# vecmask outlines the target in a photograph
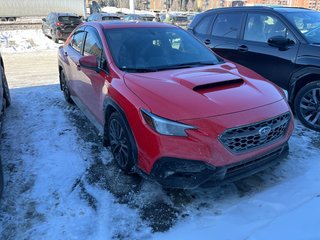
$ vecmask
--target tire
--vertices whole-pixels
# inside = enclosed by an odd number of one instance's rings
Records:
[[[56,43],[59,43],[59,39],[57,37],[55,32],[53,30],[51,33],[52,40]]]
[[[63,92],[64,97],[67,102],[71,104],[73,104],[74,103],[71,97],[70,91],[68,86],[67,81],[65,74],[63,70],[61,70],[60,74],[59,78],[60,76],[60,87]]]
[[[3,176],[3,172],[1,160],[0,158],[0,200],[3,192],[4,182]]]
[[[296,115],[301,122],[307,127],[313,130],[320,132],[320,81],[316,81],[308,84],[301,88],[296,96],[294,103],[294,108]]]
[[[9,89],[5,73],[4,69],[1,65],[0,68],[0,70],[1,78],[0,78],[2,82],[3,92],[3,96],[5,99],[6,103],[6,107],[9,107],[11,103],[11,98]]]
[[[107,123],[107,130],[106,134],[108,134],[109,144],[110,142],[111,151],[118,166],[127,174],[131,173],[135,162],[134,160],[133,145],[130,139],[130,135],[129,128],[124,120],[121,115],[117,112],[113,112],[110,117]]]

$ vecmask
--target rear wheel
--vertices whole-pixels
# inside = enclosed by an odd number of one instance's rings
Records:
[[[121,169],[126,173],[131,173],[134,165],[134,160],[133,147],[131,142],[130,142],[128,126],[126,124],[124,120],[118,112],[113,112],[110,117],[108,121],[107,133],[112,153],[116,162]]]
[[[11,98],[9,89],[6,77],[4,70],[5,69],[1,66],[0,66],[1,82],[2,82],[3,92],[3,96],[5,100],[6,104],[5,103],[5,107],[9,107],[11,103]]]
[[[70,91],[68,86],[67,81],[65,74],[63,70],[61,70],[60,75],[60,85],[61,89],[63,92],[64,97],[67,102],[71,104],[73,104],[74,103],[71,97]]]
[[[315,81],[317,82],[312,82],[306,85],[300,89],[295,99],[294,106],[295,112],[300,121],[307,127],[316,131],[320,131],[320,81]]]
[[[59,40],[56,35],[55,31],[53,31],[51,32],[52,40],[56,43],[60,42],[59,41]]]

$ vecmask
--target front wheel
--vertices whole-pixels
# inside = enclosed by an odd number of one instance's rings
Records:
[[[318,131],[320,132],[320,81],[316,81],[308,84],[301,88],[298,93],[295,99],[294,103],[294,107],[296,115],[301,122],[307,127],[313,130]]]
[[[118,112],[113,112],[108,121],[107,131],[108,137],[110,143],[111,151],[118,166],[126,173],[131,173],[132,169],[134,165],[134,157],[132,145],[129,138],[129,132],[127,128],[126,124],[124,120]]]

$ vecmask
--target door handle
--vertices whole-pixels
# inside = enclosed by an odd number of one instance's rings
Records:
[[[207,45],[209,45],[211,43],[210,39],[207,39],[203,42]]]
[[[248,51],[248,47],[246,45],[242,45],[238,47],[238,51],[243,52],[247,52]]]

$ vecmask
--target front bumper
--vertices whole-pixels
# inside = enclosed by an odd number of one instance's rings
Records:
[[[224,166],[217,166],[210,165],[202,161],[182,159],[165,157],[158,160],[155,164],[151,172],[150,176],[156,181],[164,187],[190,189],[202,186],[215,186],[223,183],[232,182],[254,174],[271,166],[285,158],[288,154],[289,147],[287,141],[285,144],[271,151],[259,156],[232,164]]]

